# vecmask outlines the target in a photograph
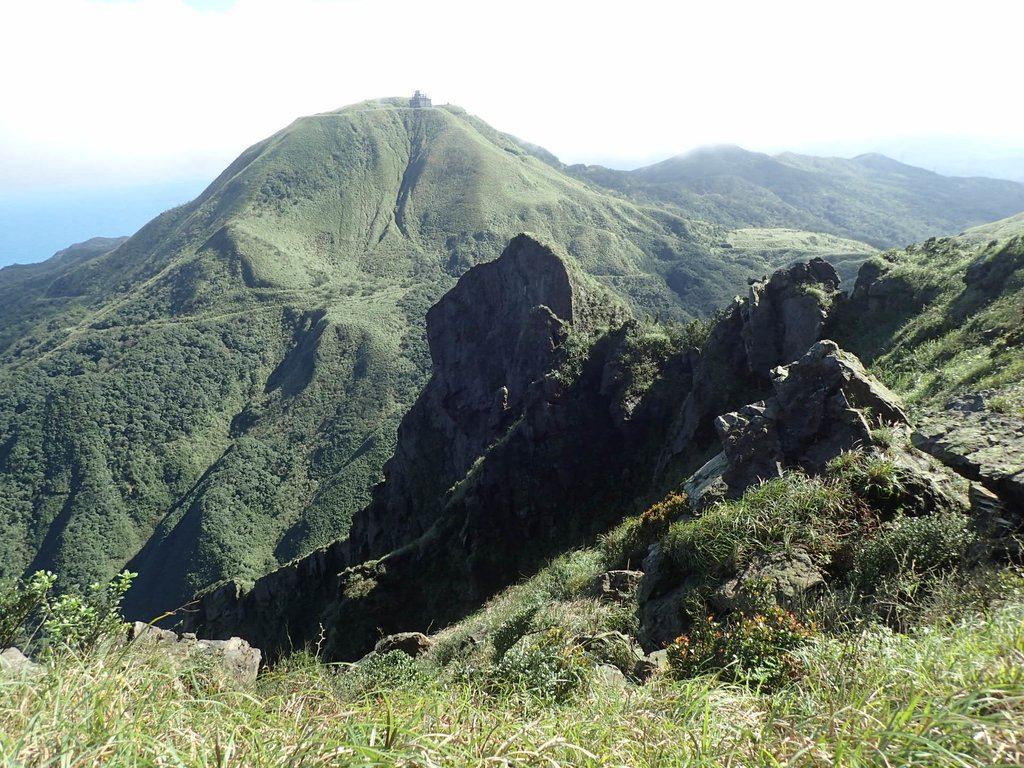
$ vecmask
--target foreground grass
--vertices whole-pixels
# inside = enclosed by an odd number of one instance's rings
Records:
[[[805,673],[790,686],[770,694],[704,677],[681,681],[658,676],[646,685],[620,689],[594,682],[566,703],[544,704],[527,696],[486,690],[486,680],[454,680],[426,667],[400,682],[374,681],[344,667],[322,665],[309,658],[295,658],[262,675],[252,690],[241,690],[206,667],[174,667],[167,659],[132,649],[51,660],[38,676],[0,676],[0,757],[5,765],[351,765],[460,766],[467,765],[630,766],[723,765],[866,765],[975,766],[1024,764],[1024,590],[1018,584],[1002,604],[946,625],[930,625],[903,636],[878,627],[839,637],[819,637],[800,651]]]

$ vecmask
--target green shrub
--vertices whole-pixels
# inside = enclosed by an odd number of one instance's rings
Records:
[[[495,663],[500,662],[510,648],[517,643],[520,639],[534,628],[534,620],[539,610],[539,606],[534,605],[518,609],[495,628],[491,635],[491,639],[493,651],[492,658]]]
[[[715,324],[724,317],[724,312],[718,310],[712,319],[696,319],[683,323],[665,323],[665,330],[671,341],[674,349],[683,350],[693,348],[702,349],[708,338]]]
[[[27,626],[32,616],[48,605],[49,595],[56,581],[56,575],[47,571],[38,571],[25,582],[18,580],[9,585],[0,588],[0,649],[11,647],[18,643],[23,643],[30,641],[35,631]]]
[[[120,611],[123,598],[137,574],[125,570],[107,584],[94,583],[83,593],[71,591],[55,598],[50,594],[58,578],[49,571],[38,571],[25,582],[19,581],[0,591],[0,649],[20,642],[24,644],[39,640],[51,648],[61,648],[83,651],[91,649],[102,638],[115,635],[125,626]],[[35,637],[41,629],[42,638]]]
[[[729,681],[742,682],[764,688],[775,688],[795,678],[799,673],[799,663],[791,653],[805,643],[813,631],[793,614],[775,605],[753,612],[738,612],[723,622],[709,616],[694,621],[688,634],[680,636],[667,648],[670,670],[676,677],[685,678],[709,672]]]
[[[829,462],[826,471],[835,482],[846,487],[860,503],[861,509],[866,504],[876,511],[888,515],[909,504],[906,473],[886,454],[868,454],[861,451],[848,451]],[[874,430],[873,435],[885,435],[882,440],[891,442],[894,438],[891,431],[887,434],[884,427]]]
[[[352,681],[355,692],[367,695],[376,695],[409,686],[422,680],[424,676],[415,660],[403,651],[395,650],[380,654],[373,654],[352,668]]]
[[[689,501],[685,493],[673,493],[652,506],[640,515],[629,518],[612,530],[598,538],[598,548],[602,556],[606,568],[616,568],[638,565],[648,547],[666,534],[671,521],[689,512]]]
[[[43,624],[44,631],[50,644],[80,651],[91,649],[101,638],[117,634],[125,625],[120,612],[120,606],[125,594],[138,574],[124,570],[107,584],[93,583],[84,594],[69,593],[59,597],[47,607],[47,617]]]
[[[617,631],[607,631],[592,636],[580,639],[580,644],[586,655],[596,663],[607,664],[615,667],[628,677],[633,677],[639,657],[633,642],[625,635]]]
[[[433,664],[437,667],[443,668],[458,662],[464,662],[470,657],[478,646],[478,642],[469,626],[462,625],[456,630],[445,635],[435,643],[430,658]]]
[[[822,477],[810,477],[794,471],[750,489],[740,499],[718,503],[696,518],[672,524],[663,542],[667,556],[680,571],[714,578],[735,572],[757,554],[799,546],[820,560],[827,561],[846,536],[857,529],[858,504],[848,488]]]
[[[538,573],[533,584],[538,593],[538,600],[567,600],[575,598],[587,592],[592,586],[594,581],[604,568],[604,562],[599,553],[593,550],[576,550],[557,557]]]
[[[675,344],[682,339],[673,339],[664,327],[656,325],[645,326],[635,325],[630,327],[619,353],[618,363],[624,378],[623,396],[627,401],[639,398],[653,383],[660,375],[669,358],[680,350]]]
[[[861,591],[872,592],[881,578],[901,575],[938,573],[962,562],[968,548],[976,539],[976,534],[970,529],[968,517],[962,513],[950,510],[939,510],[930,515],[917,517],[898,515],[881,526],[876,535],[864,541],[855,554],[855,562],[851,580]]]
[[[812,297],[825,310],[830,309],[835,298],[835,292],[830,292],[822,285],[818,283],[803,283],[798,286],[798,290],[802,293]]]
[[[551,703],[564,701],[580,690],[591,673],[585,652],[577,645],[568,641],[565,629],[558,627],[552,627],[541,632],[521,637],[517,643],[506,651],[492,669],[492,681],[503,693],[524,693],[535,699]]]

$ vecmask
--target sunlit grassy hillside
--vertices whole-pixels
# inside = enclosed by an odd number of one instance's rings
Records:
[[[905,394],[911,403],[922,407],[941,407],[948,399],[970,392],[987,391],[992,407],[1024,417],[1024,333],[1024,219],[1018,216],[967,232],[963,237],[934,239],[902,251],[888,251],[865,266],[875,276],[873,289],[866,289],[835,317],[836,338],[871,363],[888,383]]]
[[[950,580],[945,602],[934,602],[901,634],[876,623],[840,632],[818,632],[791,655],[800,673],[782,688],[723,681],[714,672],[678,679],[668,670],[638,686],[599,674],[586,646],[569,643],[528,663],[442,667],[438,652],[415,661],[397,651],[356,666],[319,664],[313,655],[300,653],[263,672],[251,688],[232,682],[208,663],[175,661],[150,648],[106,648],[89,654],[57,656],[29,677],[0,671],[0,757],[5,764],[31,766],[143,765],[562,766],[973,766],[1020,765],[1024,760],[1024,587],[1019,574],[975,580],[973,590]],[[473,623],[500,627],[524,601],[541,597],[548,601],[542,622],[592,631],[607,625],[608,611],[592,600],[567,599],[557,582],[566,575],[566,563],[493,602]],[[489,640],[478,655],[487,660],[492,648]]]
[[[987,766],[1024,764],[1024,581],[1003,521],[994,526],[966,504],[964,478],[939,479],[941,468],[918,454],[908,465],[909,430],[874,423],[875,453],[844,452],[814,478],[795,471],[698,511],[678,492],[617,525],[586,546],[565,552],[461,621],[433,632],[431,649],[415,660],[399,652],[375,654],[357,664],[320,664],[316,642],[267,668],[250,688],[231,681],[208,663],[175,661],[151,648],[103,643],[95,651],[43,653],[40,670],[24,675],[0,670],[0,756],[12,765],[218,765],[513,766]],[[837,306],[832,330],[923,412],[956,395],[987,388],[994,408],[1020,418],[1022,248],[1014,221],[957,239],[936,240],[868,262],[859,293]],[[659,551],[658,570],[686,590],[677,602],[687,626],[660,656],[643,656],[646,633],[636,596],[598,595],[594,586],[609,569],[633,568]],[[765,602],[756,582],[730,611],[714,607],[717,587],[758,558],[798,553],[819,568],[825,583],[784,608]],[[254,412],[251,425],[235,423],[231,446],[195,488],[247,520],[218,487],[218,473],[233,467],[245,479],[275,470],[267,439],[245,439],[264,416]],[[85,435],[100,436],[98,417],[75,410],[79,399],[51,400],[50,419],[74,421]],[[267,377],[280,391],[307,392],[302,366],[288,366]],[[320,346],[302,334],[329,333],[320,318],[307,327],[295,320],[293,360]],[[258,347],[253,312],[220,339]],[[290,488],[254,482],[250,488],[277,499]],[[70,441],[64,448],[77,462],[99,461]],[[919,495],[919,476],[950,492]],[[297,418],[300,398],[280,405]],[[758,231],[750,234],[764,246],[778,243]],[[6,456],[27,460],[14,441]],[[166,333],[180,332],[181,323],[168,322]]]
[[[834,234],[870,243],[880,248],[900,247],[935,236],[954,235],[969,227],[1024,211],[1024,184],[995,179],[947,177],[876,154],[867,154],[850,159],[817,157],[787,153],[771,156],[732,146],[705,147],[634,171],[617,171],[596,166],[571,166],[570,173],[622,192],[635,199],[668,203],[691,211],[694,216],[732,227],[786,227]]]

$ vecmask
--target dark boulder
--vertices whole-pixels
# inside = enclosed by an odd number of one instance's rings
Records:
[[[432,646],[432,641],[425,634],[417,632],[405,632],[385,636],[378,641],[374,648],[375,654],[384,654],[394,651],[399,651],[413,658],[417,658],[429,651]]]
[[[797,549],[787,552],[772,552],[756,556],[734,577],[719,585],[711,597],[711,603],[719,612],[726,613],[746,609],[746,603],[751,587],[759,588],[767,587],[769,596],[776,604],[786,608],[795,607],[803,597],[825,584],[824,574],[805,551]]]
[[[740,310],[743,321],[742,334],[749,372],[762,375],[776,365],[797,359],[819,338],[828,316],[828,297],[839,289],[840,278],[832,265],[818,257],[805,264],[797,264],[785,270],[779,270],[768,280],[751,285],[748,298]]]
[[[624,602],[634,598],[644,574],[640,571],[626,570],[612,570],[599,575],[592,589],[592,593],[600,599],[615,602]]]
[[[772,370],[773,397],[721,416],[715,421],[727,463],[722,476],[732,496],[740,496],[745,489],[762,481],[780,476],[785,468],[798,467],[812,474],[821,472],[828,461],[845,451],[871,445],[871,431],[866,414],[877,424],[907,424],[907,418],[897,397],[867,373],[856,358],[842,351],[834,342],[826,340],[814,343],[798,361]]]
[[[833,267],[819,258],[775,272],[770,278],[752,283],[745,299],[737,299],[712,330],[699,355],[695,354],[691,358],[692,385],[672,425],[669,440],[659,460],[659,470],[666,474],[683,464],[697,450],[709,448],[717,443],[713,422],[717,416],[769,395],[773,368],[795,361],[822,335],[832,307],[838,296],[839,278]]]

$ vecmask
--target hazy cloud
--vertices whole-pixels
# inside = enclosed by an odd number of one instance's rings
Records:
[[[513,4],[350,0],[137,1],[51,0],[44,3],[6,3],[0,11],[0,61],[6,90],[0,104],[0,184],[10,186],[30,180],[166,178],[216,172],[247,146],[300,116],[383,95],[405,95],[420,87],[440,102],[455,102],[502,129],[549,148],[565,160],[639,162],[708,143],[734,142],[757,150],[924,134],[962,133],[1021,145],[1023,108],[1019,96],[1019,30],[1024,27],[1024,5],[984,0],[965,5],[916,2],[792,2],[672,3],[641,0],[628,3],[521,1]]]

